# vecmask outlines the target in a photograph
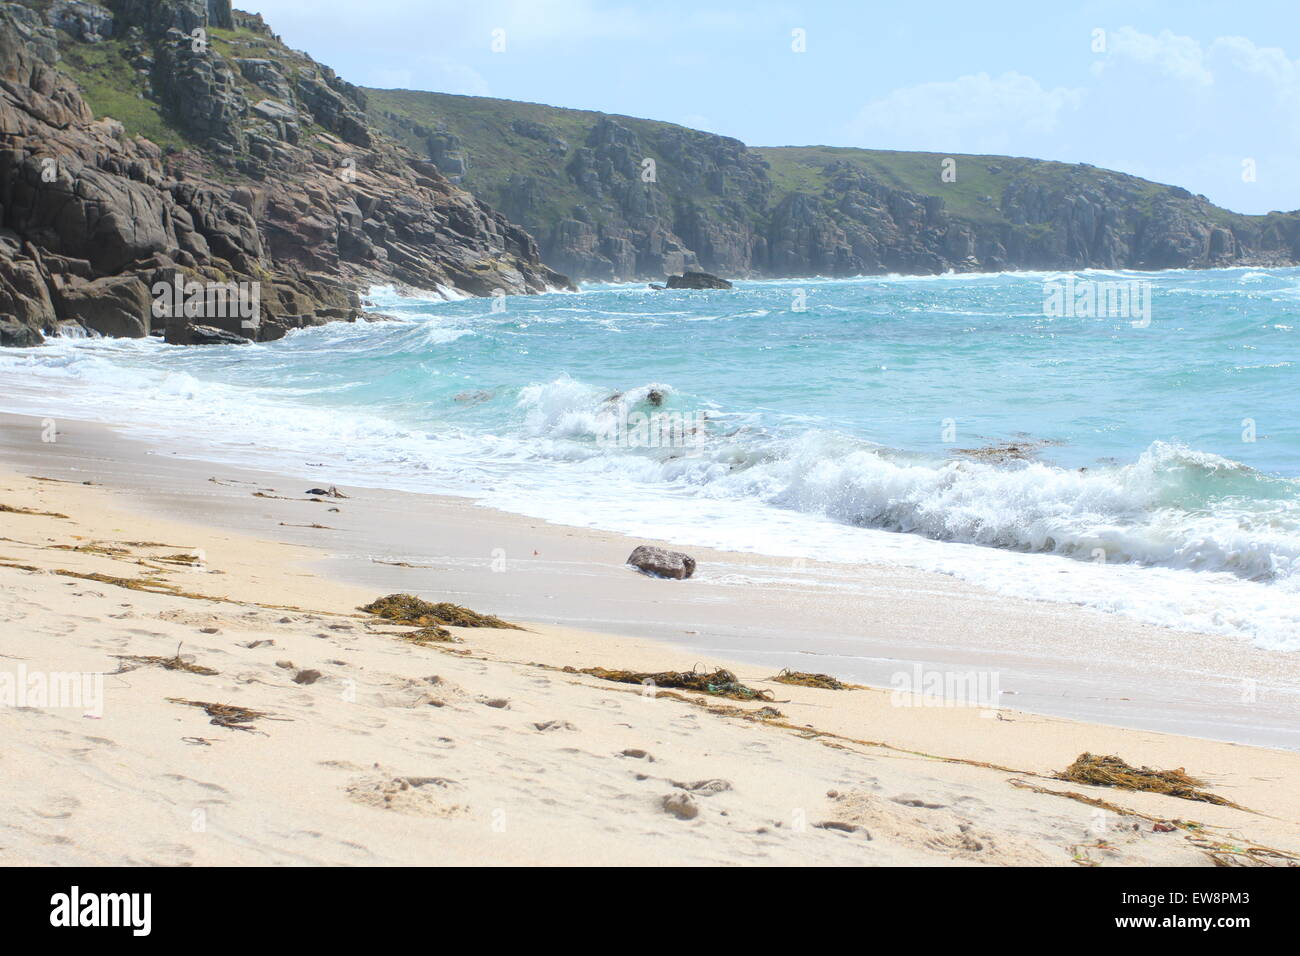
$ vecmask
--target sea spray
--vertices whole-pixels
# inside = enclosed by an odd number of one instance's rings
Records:
[[[310,329],[232,354],[233,348],[175,349],[152,340],[55,340],[40,349],[0,353],[0,390],[5,408],[39,415],[100,418],[187,455],[290,470],[325,462],[333,480],[454,494],[547,520],[787,557],[902,564],[955,574],[999,592],[1088,605],[1146,620],[1251,639],[1263,648],[1300,649],[1300,434],[1294,426],[1297,270],[971,275],[741,283],[725,303],[626,285],[555,296],[511,297],[504,312],[483,299],[402,298],[391,290],[371,290],[375,308],[397,321]],[[1151,283],[1124,315],[1043,315],[1044,283]]]

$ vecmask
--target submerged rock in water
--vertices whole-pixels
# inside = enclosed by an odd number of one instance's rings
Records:
[[[731,289],[733,286],[731,282],[708,273],[693,271],[688,271],[680,275],[668,276],[667,289]]]
[[[166,343],[176,345],[240,345],[249,344],[250,340],[239,334],[207,325],[183,323],[168,323],[165,336]]]
[[[693,575],[696,565],[695,559],[683,553],[671,551],[657,547],[644,545],[636,547],[626,562],[647,574],[659,577],[678,579],[686,579]]]

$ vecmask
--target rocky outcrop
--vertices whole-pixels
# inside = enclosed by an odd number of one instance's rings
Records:
[[[568,274],[598,280],[652,279],[686,271],[769,277],[1090,268],[1194,268],[1229,265],[1289,265],[1300,261],[1300,212],[1250,216],[1228,212],[1187,191],[1092,167],[1013,158],[955,156],[955,178],[944,180],[938,155],[811,147],[750,149],[737,140],[653,121],[490,99],[370,90],[371,111],[394,132],[435,127],[456,143],[455,166],[464,183],[538,236],[544,261]]]
[[[0,2],[0,336],[6,344],[31,344],[70,323],[107,336],[163,335],[178,343],[280,338],[291,329],[360,317],[359,288],[374,283],[453,289],[476,295],[533,293],[571,283],[542,264],[536,244],[524,230],[446,179],[435,166],[368,125],[365,94],[321,65],[284,47],[258,18],[233,13],[227,0],[111,0],[108,4]],[[76,78],[105,55],[121,60],[121,68],[106,68],[114,82],[139,84],[113,93],[147,102],[176,138],[164,149],[103,113],[103,104],[85,99]],[[227,57],[211,40],[214,27],[236,31],[221,47],[248,55]],[[90,43],[103,52],[92,61],[78,55]]]
[[[196,324],[182,320],[167,323],[165,340],[170,344],[181,345],[230,345],[247,344],[250,340],[237,333],[210,326]]]
[[[57,0],[49,6],[46,16],[49,24],[68,33],[83,42],[94,43],[111,37],[113,32],[113,17],[111,13],[98,4],[76,0]]]
[[[666,289],[704,290],[709,289],[731,289],[734,285],[729,281],[718,277],[711,274],[697,271],[689,271],[681,275],[669,276],[666,283]]]

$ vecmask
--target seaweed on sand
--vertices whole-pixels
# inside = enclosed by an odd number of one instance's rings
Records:
[[[204,563],[203,557],[197,554],[177,553],[178,554],[165,555],[152,557],[151,560],[170,564],[189,566],[199,565]]]
[[[770,691],[751,688],[739,682],[732,672],[721,668],[711,672],[694,670],[687,672],[639,672],[592,667],[573,671],[611,681],[638,684],[650,684],[657,688],[685,689],[738,700],[753,700],[770,701],[774,699]]]
[[[1065,770],[1055,775],[1058,779],[1090,785],[1114,787],[1127,790],[1149,792],[1217,805],[1243,809],[1231,801],[1202,789],[1205,782],[1190,776],[1182,769],[1159,771],[1147,767],[1135,768],[1116,756],[1100,756],[1084,752]]]
[[[523,630],[518,626],[491,615],[487,615],[447,602],[431,603],[409,594],[390,594],[358,609],[395,623],[425,627],[430,626],[478,627]]]
[[[7,513],[34,516],[42,516],[63,519],[68,519],[67,515],[60,513],[41,511],[24,507],[20,507],[12,506],[0,503],[0,513]]]
[[[187,594],[175,586],[151,576],[136,578],[126,578],[97,572],[93,573],[77,572],[65,569],[52,569],[54,574],[107,584],[127,589],[183,597],[194,597],[209,599],[204,596]]]
[[[798,672],[786,668],[770,680],[784,684],[834,690],[843,690],[852,689],[853,685],[842,682],[830,675],[818,673]]]
[[[417,644],[440,643],[461,643],[461,641],[444,628],[436,625],[422,627],[412,632],[400,635],[404,641]]]
[[[113,655],[122,662],[117,673],[123,673],[144,666],[157,666],[167,670],[182,671],[207,676],[217,675],[218,671],[212,668],[197,664],[182,657],[178,646],[176,654],[170,657],[151,655]]]
[[[169,702],[202,708],[211,719],[210,724],[229,729],[256,733],[255,728],[247,725],[260,718],[268,718],[269,714],[234,705],[199,701],[168,697]]]
[[[130,550],[96,542],[86,545],[71,545],[63,544],[45,546],[53,550],[60,550],[81,553],[98,555],[113,558],[130,556]]]

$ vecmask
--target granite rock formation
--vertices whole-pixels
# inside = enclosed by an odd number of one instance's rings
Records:
[[[1010,157],[944,155],[825,147],[749,148],[738,140],[650,120],[484,98],[418,92],[369,90],[371,118],[418,151],[425,146],[410,130],[419,128],[456,143],[455,160],[461,183],[498,207],[538,238],[545,262],[575,277],[600,280],[661,279],[690,270],[745,277],[850,276],[864,274],[1099,268],[1147,269],[1293,265],[1300,261],[1300,212],[1242,215],[1225,210],[1180,188],[1090,166]]]
[[[447,179],[434,164],[369,125],[364,93],[304,55],[287,49],[259,18],[231,10],[229,0],[109,0],[105,3],[26,0],[0,3],[0,344],[31,345],[71,322],[92,333],[114,336],[166,335],[171,342],[220,341],[222,334],[269,341],[295,328],[360,317],[359,290],[376,283],[482,295],[536,293],[571,283],[541,263],[536,243],[524,230]],[[255,319],[230,306],[232,297],[257,306]],[[159,290],[182,288],[173,298]]]

